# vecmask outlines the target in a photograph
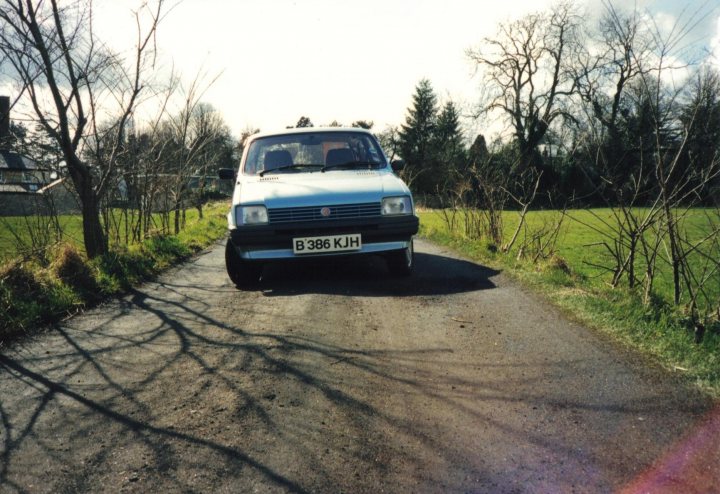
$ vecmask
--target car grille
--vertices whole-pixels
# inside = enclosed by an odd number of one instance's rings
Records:
[[[288,208],[268,209],[269,223],[274,224],[323,220],[363,218],[381,217],[381,203],[365,203],[363,204],[352,204]],[[321,212],[325,207],[329,209],[330,213],[328,216],[323,216]]]

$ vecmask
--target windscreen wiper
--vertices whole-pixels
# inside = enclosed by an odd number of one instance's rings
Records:
[[[296,169],[300,169],[308,167],[319,168],[317,167],[324,168],[324,165],[318,164],[293,164],[289,165],[286,165],[275,168],[264,170],[258,173],[259,176],[263,177],[266,173],[279,171]]]
[[[332,164],[330,165],[324,165],[321,171],[324,172],[330,169],[337,168],[346,167],[352,167],[350,168],[359,167],[365,167],[369,168],[374,167],[381,165],[382,164],[378,162],[364,161],[348,161],[348,162]]]

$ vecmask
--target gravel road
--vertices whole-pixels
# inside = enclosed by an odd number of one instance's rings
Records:
[[[388,279],[381,259],[269,267],[259,291],[241,292],[232,287],[224,272],[222,245],[128,294],[6,349],[0,355],[0,492],[515,492],[710,492],[720,484],[720,421],[713,405],[666,373],[589,331],[496,272],[461,259],[425,241],[418,240],[416,275],[407,279]]]

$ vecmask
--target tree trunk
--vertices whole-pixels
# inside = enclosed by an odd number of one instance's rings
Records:
[[[668,224],[668,232],[670,243],[671,263],[673,274],[673,301],[676,306],[680,304],[681,292],[681,285],[680,274],[681,264],[680,253],[678,243],[676,226],[674,223],[674,219],[669,207],[666,206],[665,211]]]
[[[176,201],[174,207],[173,206],[174,220],[174,230],[173,230],[175,235],[179,234],[180,230],[180,218],[181,210],[180,201]]]
[[[64,153],[69,172],[80,201],[83,224],[83,239],[87,256],[91,259],[106,254],[108,250],[108,244],[100,218],[100,199],[94,190],[91,172],[72,152],[65,149]]]
[[[635,232],[630,232],[630,244],[629,249],[630,249],[628,261],[628,276],[629,288],[632,289],[635,287],[635,258],[638,238]]]
[[[107,253],[108,249],[108,245],[100,219],[100,212],[97,198],[94,191],[90,190],[85,193],[81,199],[82,207],[83,233],[84,243],[87,255],[91,259]]]

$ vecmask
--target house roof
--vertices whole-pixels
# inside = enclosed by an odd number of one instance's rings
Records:
[[[17,184],[0,184],[0,194],[9,194],[7,193],[16,194],[28,194],[29,190],[21,185]]]
[[[0,170],[41,170],[42,168],[38,166],[35,161],[27,157],[11,151],[5,150],[0,150]]]

